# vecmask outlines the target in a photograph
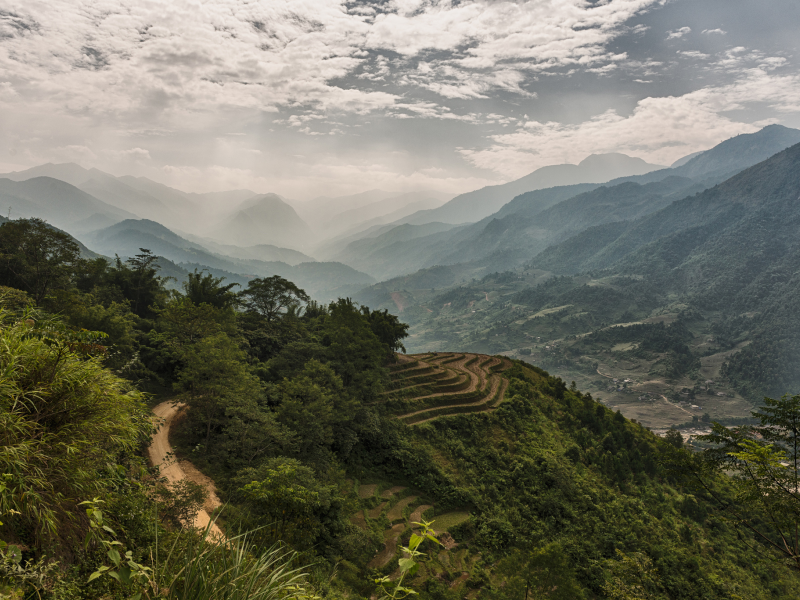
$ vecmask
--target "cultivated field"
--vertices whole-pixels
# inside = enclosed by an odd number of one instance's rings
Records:
[[[422,423],[436,419],[460,414],[493,410],[503,401],[508,381],[499,374],[511,366],[509,358],[465,353],[427,353],[415,355],[399,355],[399,362],[391,368],[391,384],[389,390],[385,392],[383,404],[400,420],[410,425]]]

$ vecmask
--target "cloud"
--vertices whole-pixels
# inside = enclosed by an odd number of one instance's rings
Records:
[[[668,32],[667,40],[678,39],[683,37],[691,32],[691,27],[681,27],[680,29]]]
[[[669,164],[679,157],[698,150],[706,149],[732,136],[757,130],[759,125],[738,122],[728,115],[755,105],[766,106],[779,113],[800,113],[800,75],[776,75],[763,68],[753,67],[742,71],[742,77],[731,84],[704,88],[679,96],[645,98],[638,103],[630,115],[624,116],[613,110],[608,110],[586,121],[574,124],[530,120],[511,133],[494,135],[492,145],[485,149],[462,149],[462,154],[475,166],[496,171],[508,178],[518,178],[546,164],[576,163],[590,153],[623,152],[657,164]]]
[[[144,116],[184,125],[195,120],[198,113],[232,110],[276,112],[287,107],[306,106],[320,113],[337,112],[363,114],[414,102],[418,99],[366,85],[344,86],[341,80],[354,75],[366,84],[387,81],[393,74],[387,57],[370,58],[376,52],[389,51],[408,59],[439,51],[432,61],[436,75],[449,68],[453,79],[440,84],[426,77],[396,77],[395,82],[430,90],[446,98],[480,98],[495,89],[530,97],[522,85],[526,72],[572,65],[599,69],[614,58],[603,46],[625,30],[624,22],[659,0],[613,0],[592,5],[580,0],[497,1],[477,0],[464,2],[396,0],[380,7],[356,6],[342,0],[288,0],[284,2],[224,0],[205,3],[183,0],[166,3],[146,3],[135,0],[78,4],[68,0],[8,0],[6,17],[0,21],[0,69],[21,97],[48,107],[132,122]],[[469,75],[475,79],[475,86],[462,83]]]
[[[727,32],[719,28],[715,28],[717,29],[705,29],[700,33],[705,34],[710,34],[708,35],[714,34],[725,35],[728,33]]]

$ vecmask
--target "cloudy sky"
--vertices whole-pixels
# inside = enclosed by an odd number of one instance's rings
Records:
[[[463,191],[520,177],[543,165],[579,161],[592,153],[620,151],[661,165],[772,122],[800,128],[799,2],[793,0],[241,0],[0,0],[0,171],[16,170],[47,162],[76,162],[118,174],[143,175],[190,191],[206,191],[246,187],[298,199],[362,191],[366,189]]]

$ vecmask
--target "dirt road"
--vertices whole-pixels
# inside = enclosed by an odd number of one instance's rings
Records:
[[[176,404],[171,401],[166,401],[154,407],[153,411],[156,416],[164,419],[164,423],[154,436],[148,450],[148,454],[152,464],[159,467],[161,475],[165,477],[169,483],[175,483],[188,478],[186,472],[172,455],[172,448],[168,439],[171,423],[183,404]],[[192,526],[205,531],[211,520],[206,509],[199,511]],[[211,502],[207,503],[205,509],[219,504],[211,482],[206,477],[206,481],[197,481],[196,477],[190,478],[206,486]],[[224,533],[213,523],[210,530],[211,536],[224,539]],[[196,471],[193,466],[186,464],[191,470]]]

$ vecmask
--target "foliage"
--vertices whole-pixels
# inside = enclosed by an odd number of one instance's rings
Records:
[[[49,293],[56,289],[66,289],[80,266],[80,248],[71,236],[48,225],[40,219],[22,220],[8,221],[0,225],[0,284],[23,290],[29,293],[36,305],[41,305]]]
[[[54,544],[59,540],[74,539],[84,526],[75,517],[75,498],[98,494],[107,483],[98,473],[117,463],[120,453],[132,452],[151,429],[139,393],[129,389],[125,382],[103,368],[99,356],[89,356],[95,346],[88,340],[60,334],[56,323],[31,312],[23,321],[0,309],[0,368],[3,374],[0,385],[0,471],[10,475],[0,501],[0,512],[16,511],[20,514],[8,525],[18,531],[31,530],[36,547]]]
[[[419,528],[419,532],[412,533],[407,546],[401,546],[401,557],[398,564],[400,574],[398,579],[394,582],[387,576],[375,580],[384,592],[382,598],[394,600],[402,600],[410,595],[418,593],[416,591],[403,585],[405,578],[414,576],[419,568],[419,564],[425,555],[420,549],[423,542],[428,541],[437,545],[442,545],[435,536],[436,532],[431,528],[433,522],[424,521],[411,523]]]
[[[249,281],[246,289],[241,292],[241,297],[246,308],[250,311],[255,312],[266,318],[268,322],[278,319],[285,311],[296,311],[301,304],[310,300],[309,296],[295,284],[277,275],[265,278],[256,278]]]
[[[800,395],[786,395],[777,400],[765,397],[763,407],[751,414],[759,421],[759,425],[729,429],[715,422],[710,434],[702,438],[714,446],[704,454],[716,468],[732,472],[736,490],[735,502],[728,503],[726,507],[740,525],[753,533],[763,553],[772,554],[776,552],[796,570],[800,571],[800,486]]]

